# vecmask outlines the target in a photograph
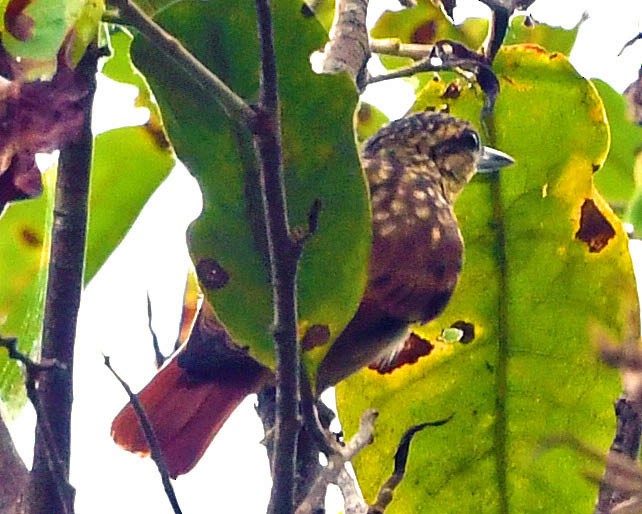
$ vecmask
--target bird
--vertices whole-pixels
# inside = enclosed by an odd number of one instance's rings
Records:
[[[317,370],[315,389],[318,394],[366,366],[376,369],[394,370],[395,360],[410,334],[412,325],[432,321],[444,310],[454,291],[462,268],[464,243],[454,210],[455,200],[476,172],[497,170],[514,162],[508,155],[483,145],[479,135],[470,123],[442,112],[417,112],[391,122],[366,141],[360,153],[360,160],[369,187],[372,215],[372,241],[366,286],[355,315],[332,344]],[[169,474],[174,478],[189,471],[194,467],[229,416],[247,395],[258,392],[273,381],[273,372],[236,345],[208,302],[204,300],[188,340],[138,395],[158,441]],[[132,405],[128,403],[113,420],[111,433],[115,442],[126,450],[145,455],[151,452]]]

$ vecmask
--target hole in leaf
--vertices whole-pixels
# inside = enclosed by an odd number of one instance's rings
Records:
[[[451,328],[455,328],[461,330],[463,334],[459,340],[459,342],[463,344],[467,344],[473,341],[475,337],[475,328],[474,324],[461,320],[454,322],[451,326]]]

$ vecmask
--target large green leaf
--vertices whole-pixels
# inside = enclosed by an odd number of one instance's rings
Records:
[[[334,338],[349,320],[357,305],[366,277],[365,269],[369,250],[369,210],[364,178],[358,163],[351,118],[357,100],[354,87],[347,77],[315,75],[310,70],[309,53],[324,46],[327,36],[316,20],[302,16],[300,1],[281,1],[273,5],[281,101],[284,163],[290,216],[293,226],[306,226],[310,210],[316,199],[322,203],[318,232],[307,242],[300,265],[298,285],[301,334],[311,325],[328,325]],[[237,343],[249,347],[255,357],[267,364],[273,364],[273,346],[269,328],[272,318],[272,297],[267,264],[253,148],[249,134],[229,121],[210,93],[197,86],[186,74],[146,41],[136,38],[133,48],[134,61],[147,77],[159,102],[170,137],[178,155],[198,180],[204,196],[204,212],[191,226],[188,242],[194,263],[216,261],[227,273],[230,281],[221,289],[204,289],[207,297]],[[218,0],[208,2],[188,1],[173,5],[159,13],[157,20],[232,88],[251,103],[257,98],[259,61],[254,6],[246,1],[231,9],[226,1]]]
[[[120,242],[151,194],[168,174],[174,163],[173,155],[168,148],[159,146],[157,137],[146,126],[117,129],[100,135],[96,138],[91,183],[85,280],[89,281]],[[49,229],[45,221],[49,215],[53,193],[54,173],[50,172],[46,177],[43,196],[39,198],[10,205],[0,220],[0,327],[0,334],[17,336],[22,350],[30,353],[36,348],[40,333],[44,304],[43,300],[48,260],[49,244],[46,240]],[[15,363],[7,359],[6,352],[0,352],[0,397],[11,409],[22,404],[22,378]]]
[[[619,375],[601,364],[591,341],[592,327],[602,326],[619,338],[628,331],[630,319],[637,319],[638,303],[627,243],[621,224],[593,186],[593,172],[604,161],[610,140],[603,105],[593,85],[574,70],[565,57],[529,45],[502,48],[494,65],[502,87],[486,141],[514,156],[517,164],[493,177],[477,176],[455,205],[466,243],[466,259],[460,282],[445,313],[416,332],[434,344],[431,354],[386,376],[366,369],[337,388],[339,409],[347,435],[353,434],[362,411],[371,406],[380,411],[374,445],[365,449],[354,464],[366,497],[371,499],[391,472],[394,451],[404,431],[415,424],[456,414],[447,425],[424,430],[413,442],[406,476],[387,513],[465,512],[590,512],[596,497],[596,487],[582,477],[590,462],[567,448],[543,451],[542,444],[550,435],[569,434],[606,451],[615,431],[612,403],[620,392]],[[481,103],[472,89],[463,88],[459,99],[446,99],[452,113],[468,118],[480,128]],[[448,82],[436,76],[419,95],[417,107],[441,106]],[[439,342],[441,332],[458,321],[474,327],[474,339],[466,344]]]

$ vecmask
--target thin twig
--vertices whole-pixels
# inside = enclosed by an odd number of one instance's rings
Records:
[[[327,486],[332,483],[336,483],[347,462],[350,462],[359,452],[373,441],[374,424],[378,414],[375,410],[369,409],[362,416],[359,428],[352,440],[348,442],[345,446],[328,458],[328,464],[317,478],[306,498],[299,506],[296,511],[296,514],[310,514],[314,505],[318,504],[320,498],[324,498]]]
[[[240,124],[251,127],[256,114],[250,106],[183,46],[177,39],[166,31],[155,22],[132,0],[109,0],[111,5],[118,8],[120,16],[129,24],[135,28],[154,45],[176,63],[202,87],[213,95],[216,100],[231,118]]]
[[[257,108],[257,121],[254,133],[254,145],[260,172],[261,193],[267,230],[267,237],[273,295],[273,331],[276,350],[276,379],[277,387],[276,402],[275,451],[272,474],[273,483],[269,512],[273,514],[287,514],[293,511],[294,501],[297,442],[300,428],[299,411],[300,389],[300,351],[297,339],[296,273],[301,246],[295,243],[290,232],[283,178],[281,136],[276,60],[273,37],[273,25],[269,0],[255,0],[259,38],[261,63],[259,104]]]
[[[365,500],[355,477],[344,467],[337,477],[336,484],[339,488],[343,497],[345,514],[367,514],[369,506]]]
[[[416,60],[420,60],[430,55],[433,51],[434,45],[430,45],[409,43],[403,43],[397,39],[374,39],[370,41],[370,48],[373,53],[403,57],[408,57]]]
[[[55,367],[63,371],[68,369],[66,365],[54,359],[43,359],[39,362],[34,361],[26,355],[19,351],[17,347],[17,338],[11,337],[3,338],[0,334],[0,347],[7,349],[9,358],[20,362],[25,368],[27,375],[35,375],[40,372],[48,371]]]
[[[169,474],[162,452],[160,445],[157,439],[152,426],[137,396],[128,385],[117,373],[110,364],[110,358],[104,354],[104,363],[121,385],[128,395],[131,404],[135,412],[149,446],[151,457],[155,463],[161,476],[162,483],[167,497],[175,514],[181,514],[181,510],[172,485]]]
[[[393,498],[394,491],[404,478],[407,461],[409,456],[410,444],[414,436],[422,430],[428,427],[435,427],[440,426],[450,421],[454,415],[453,414],[447,418],[432,422],[427,422],[416,425],[407,430],[402,437],[395,454],[393,472],[389,479],[383,484],[378,493],[376,501],[368,510],[368,514],[383,514],[385,510],[391,502]]]
[[[67,481],[68,475],[68,464],[58,451],[57,439],[49,421],[47,410],[43,405],[36,384],[41,373],[51,372],[55,370],[66,372],[69,368],[55,359],[44,359],[40,362],[36,362],[18,350],[17,345],[17,339],[12,337],[4,338],[0,335],[0,347],[7,349],[9,357],[21,363],[25,370],[25,384],[27,395],[35,410],[41,432],[43,454],[42,458],[50,475],[50,481],[54,485],[63,514],[72,513],[73,489]],[[42,469],[34,471],[42,474]]]
[[[640,40],[642,40],[642,31],[625,43],[618,54],[619,58],[627,48],[631,46],[635,43]]]
[[[4,506],[15,505],[16,501],[23,493],[27,485],[29,477],[28,469],[20,457],[16,449],[7,426],[0,414],[0,506]],[[7,348],[10,358],[21,361],[26,367],[33,362],[17,350],[17,340],[14,338],[3,338],[0,334],[0,347]]]
[[[153,327],[152,322],[152,308],[149,293],[147,293],[147,304],[148,326],[150,332],[152,336],[152,343],[154,351],[156,368],[159,368],[163,365],[167,358],[161,351],[157,335]]]
[[[490,28],[490,36],[488,39],[488,43],[485,54],[489,62],[492,63],[503,42],[507,32],[510,18],[513,11],[498,5],[493,6],[489,4],[493,13]]]

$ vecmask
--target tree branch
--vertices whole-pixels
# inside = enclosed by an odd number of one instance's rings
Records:
[[[34,361],[18,350],[16,337],[4,338],[0,337],[0,347],[6,348],[10,358],[21,363],[25,371],[25,384],[27,395],[36,412],[37,418],[42,428],[42,439],[43,437],[46,463],[46,469],[33,471],[31,475],[27,474],[28,482],[23,483],[21,488],[16,493],[22,496],[28,484],[31,489],[26,493],[29,499],[27,503],[41,508],[40,504],[41,498],[46,494],[34,494],[35,491],[41,492],[39,476],[49,472],[51,477],[45,479],[52,487],[48,489],[51,495],[57,495],[63,514],[69,514],[73,497],[73,490],[67,481],[67,465],[59,453],[55,434],[52,429],[45,409],[40,398],[36,385],[41,373],[49,373],[55,370],[66,371],[67,367],[54,359],[44,359],[39,362]],[[24,502],[18,501],[13,512],[22,512],[19,505]],[[7,430],[7,442],[11,441]],[[3,453],[7,448],[2,448]]]
[[[82,288],[87,218],[87,205],[92,154],[91,111],[95,89],[95,78],[98,53],[96,48],[90,47],[75,71],[87,92],[82,101],[84,120],[82,131],[77,140],[67,144],[61,150],[56,187],[51,251],[43,326],[42,359],[56,359],[65,369],[54,367],[40,376],[36,397],[42,408],[37,421],[30,495],[33,513],[73,512],[73,492],[69,486],[62,505],[55,490],[60,481],[67,483],[69,474],[71,413],[73,397],[72,370],[77,316]],[[54,473],[50,466],[53,454],[62,468]]]
[[[0,512],[7,512],[11,506],[15,504],[17,499],[20,497],[27,483],[28,475],[28,470],[17,452],[8,429],[0,415]]]
[[[642,426],[638,410],[640,406],[630,401],[624,393],[615,403],[615,410],[617,422],[616,432],[607,457],[607,466],[600,484],[598,499],[595,510],[595,514],[604,514],[611,513],[613,509],[628,500],[632,496],[630,492],[621,490],[616,487],[621,471],[617,468],[617,463],[623,459],[630,459],[631,465],[636,463],[640,447],[640,437],[642,433]]]
[[[364,448],[373,441],[374,424],[378,414],[375,410],[369,409],[362,416],[360,423],[359,429],[351,441],[346,444],[346,446],[339,451],[329,456],[329,460],[328,464],[317,478],[305,500],[301,503],[297,509],[296,514],[309,514],[313,512],[313,506],[318,504],[320,498],[325,498],[325,494],[327,487],[330,483],[336,483],[339,477],[344,470],[345,464],[350,461]]]
[[[434,45],[430,45],[410,43],[403,43],[397,39],[375,39],[370,41],[370,48],[373,53],[411,58],[415,60],[420,60],[430,55],[433,51]]]
[[[110,4],[117,8],[124,21],[135,28],[146,38],[175,62],[202,87],[212,93],[218,102],[228,115],[232,119],[243,125],[251,127],[256,114],[248,104],[194,56],[173,36],[167,32],[155,22],[135,3],[131,0],[110,0]]]
[[[301,246],[293,241],[290,232],[282,168],[281,130],[280,126],[276,60],[273,37],[273,26],[269,0],[255,0],[260,48],[261,67],[260,82],[260,97],[254,134],[255,151],[259,165],[261,190],[267,232],[268,252],[270,263],[274,310],[273,327],[277,363],[276,422],[274,437],[275,452],[272,472],[273,482],[269,511],[273,514],[288,514],[294,510],[295,471],[298,433],[300,428],[299,411],[300,389],[300,351],[297,339],[296,273]]]
[[[347,72],[356,83],[359,90],[363,90],[367,84],[367,73],[366,64],[370,57],[369,39],[366,23],[368,0],[337,0],[333,24],[329,33],[330,39],[322,51],[314,52],[310,60],[318,63],[319,70],[323,73],[334,73]]]

